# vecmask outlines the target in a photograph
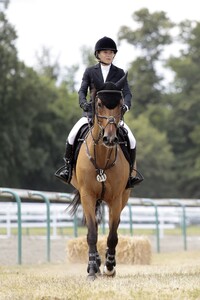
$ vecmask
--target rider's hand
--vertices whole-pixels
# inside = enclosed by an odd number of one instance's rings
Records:
[[[124,104],[123,103],[122,109],[122,113],[125,114],[125,112],[129,110],[128,106]]]
[[[92,105],[87,102],[85,102],[85,103],[81,105],[81,108],[86,112],[88,112],[90,110],[91,106]]]

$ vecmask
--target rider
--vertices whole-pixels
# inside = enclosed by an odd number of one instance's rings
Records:
[[[110,81],[115,83],[121,79],[125,74],[124,70],[117,67],[112,63],[117,52],[117,47],[115,42],[110,38],[105,36],[96,42],[94,54],[98,61],[98,64],[87,68],[86,69],[83,75],[81,86],[78,92],[79,96],[79,102],[80,106],[83,110],[83,117],[74,125],[69,134],[66,143],[66,149],[64,159],[65,163],[65,167],[61,168],[61,172],[57,171],[55,175],[59,178],[67,183],[70,183],[72,174],[73,148],[74,140],[79,130],[83,125],[88,123],[89,118],[92,118],[92,101],[91,96],[88,102],[87,100],[88,88],[91,95],[94,88],[94,85],[92,75],[95,71],[102,83]],[[131,163],[130,161],[131,173],[132,173],[134,166],[136,158],[136,141],[129,127],[124,122],[124,126],[128,133],[130,144],[130,155]],[[122,91],[124,98],[124,112],[129,111],[131,104],[132,95],[128,85],[127,80]],[[141,177],[130,175],[127,185],[127,188],[132,188],[143,180],[142,175]]]

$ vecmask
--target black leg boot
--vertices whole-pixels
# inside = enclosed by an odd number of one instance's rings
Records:
[[[66,183],[70,183],[72,175],[72,171],[73,167],[72,165],[73,155],[73,145],[72,145],[67,142],[66,145],[66,149],[64,158],[63,158],[65,162],[65,165],[60,168],[56,171],[55,176]]]
[[[126,190],[128,188],[132,188],[136,185],[140,183],[144,180],[144,178],[140,172],[136,170],[135,169],[136,175],[137,176],[132,176],[132,171],[134,170],[134,166],[136,158],[136,148],[132,149],[130,149],[130,176],[128,180],[128,184],[127,182]]]

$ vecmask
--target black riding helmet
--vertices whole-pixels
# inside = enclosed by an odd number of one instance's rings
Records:
[[[116,54],[118,50],[117,49],[116,43],[110,38],[105,36],[105,37],[102,38],[98,40],[95,46],[94,54],[97,59],[98,57],[97,52],[103,50],[109,50],[114,51],[115,55]]]

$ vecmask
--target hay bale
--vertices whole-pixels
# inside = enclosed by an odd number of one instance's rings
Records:
[[[117,263],[122,264],[150,264],[151,262],[152,251],[150,242],[148,238],[143,236],[139,237],[119,236],[118,244],[116,248],[116,257]],[[86,237],[79,237],[77,238],[68,240],[66,249],[67,253],[67,258],[69,262],[76,263],[86,263],[88,259],[88,247]],[[97,248],[103,263],[104,263],[106,248],[107,236],[99,236],[98,241]]]

